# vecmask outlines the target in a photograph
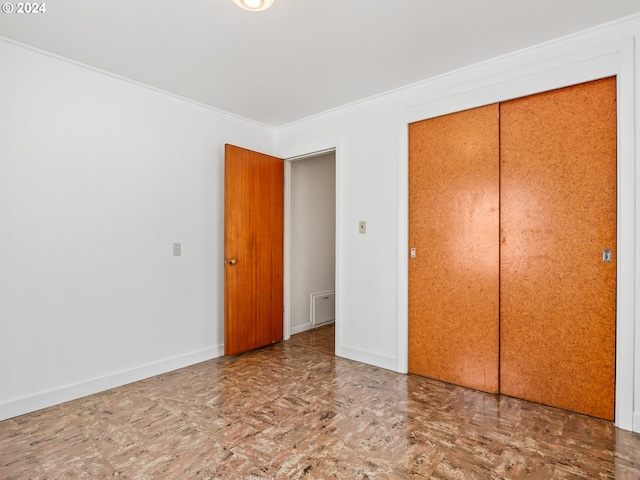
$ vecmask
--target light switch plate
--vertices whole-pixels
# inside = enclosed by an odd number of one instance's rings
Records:
[[[366,234],[366,221],[360,221],[359,224],[359,233],[362,234]]]
[[[181,244],[179,243],[173,243],[173,256],[181,256]]]

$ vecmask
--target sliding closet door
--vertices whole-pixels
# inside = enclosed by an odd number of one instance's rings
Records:
[[[500,386],[501,393],[608,419],[614,417],[616,260],[616,81],[611,78],[502,103],[500,109],[501,122],[500,141],[501,145],[500,320],[501,327]]]
[[[409,247],[415,250],[415,258],[409,259],[409,372],[489,392],[498,392],[498,341],[499,161],[498,105],[491,105],[415,123],[409,126]]]

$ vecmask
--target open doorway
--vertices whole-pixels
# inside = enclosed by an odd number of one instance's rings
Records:
[[[331,150],[289,159],[285,165],[285,307],[284,338],[309,330],[331,325],[335,320],[336,237],[336,160],[335,151]]]

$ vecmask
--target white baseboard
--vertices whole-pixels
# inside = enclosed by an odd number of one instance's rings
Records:
[[[155,376],[222,356],[224,352],[224,346],[219,346],[167,359],[139,367],[52,390],[0,404],[0,420],[4,420],[69,401]]]
[[[393,371],[397,371],[397,359],[394,357],[389,357],[349,347],[343,346],[338,346],[338,349],[336,353],[338,356],[364,363]]]
[[[305,323],[300,325],[292,326],[290,329],[290,335],[292,335],[306,331],[316,328],[334,323],[334,321],[330,321],[317,325],[315,325],[310,322]]]
[[[310,323],[312,322],[307,322],[300,325],[291,326],[290,330],[290,334],[292,335],[306,331],[312,329],[314,326]]]

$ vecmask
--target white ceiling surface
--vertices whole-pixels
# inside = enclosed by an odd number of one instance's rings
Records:
[[[43,14],[0,14],[0,36],[157,88],[266,125],[278,126],[456,69],[639,12],[640,0],[277,0],[271,9],[257,13],[242,11],[230,0],[50,0]]]

